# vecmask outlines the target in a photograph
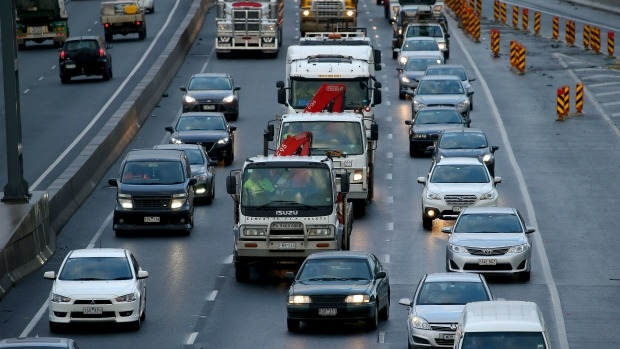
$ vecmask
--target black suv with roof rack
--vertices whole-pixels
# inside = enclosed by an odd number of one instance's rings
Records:
[[[108,80],[113,77],[112,66],[112,58],[108,50],[109,46],[105,44],[102,38],[98,36],[81,36],[77,37],[69,37],[60,49],[59,62],[60,79],[63,84],[69,83],[74,76],[90,76],[97,75],[102,76],[104,81]]]
[[[120,166],[120,178],[110,178],[108,182],[110,186],[117,187],[117,195],[113,221],[113,227],[118,237],[130,231],[140,231],[145,232],[159,230],[181,231],[187,236],[193,227],[194,207],[194,186],[197,182],[197,178],[192,178],[190,162],[184,150],[160,149],[139,149],[130,151]]]

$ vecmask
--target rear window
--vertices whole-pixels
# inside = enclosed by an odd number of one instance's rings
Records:
[[[98,44],[96,40],[77,40],[73,41],[67,41],[65,44],[65,50],[68,51],[77,51],[81,49],[84,49],[95,50],[98,48]]]

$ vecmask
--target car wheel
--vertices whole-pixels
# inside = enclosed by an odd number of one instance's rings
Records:
[[[210,195],[209,195],[204,198],[204,203],[207,205],[211,205],[212,203],[212,201],[213,197],[211,193]]]
[[[139,320],[144,321],[146,317],[146,291],[145,289],[145,293],[143,297],[145,298],[144,305],[143,310],[142,308],[142,313]]]
[[[229,119],[231,120],[229,121],[237,121],[239,116],[239,112],[237,110],[235,113],[231,115]]]
[[[132,331],[138,331],[140,329],[141,325],[141,320],[139,317],[139,319],[133,322],[129,323],[129,329]]]
[[[386,321],[389,319],[390,311],[390,293],[388,290],[388,297],[386,306],[380,311],[379,316],[380,314],[380,319]]]
[[[426,217],[424,214],[422,218],[423,228],[427,230],[432,230],[432,224],[433,220],[430,218]]]
[[[392,53],[392,57],[393,59],[397,59],[398,57],[398,52],[394,51]]]
[[[237,282],[245,282],[249,281],[250,277],[249,268],[247,265],[239,264],[241,263],[236,263],[235,266],[235,278]]]
[[[224,164],[227,166],[231,165],[233,161],[234,156],[232,146],[227,152],[224,159]]]
[[[406,99],[406,94],[404,90],[400,90],[399,88],[399,99],[404,100]]]
[[[109,69],[105,71],[102,76],[103,76],[103,80],[106,81],[110,80],[110,73]]]
[[[218,59],[222,59],[227,58],[227,53],[217,52],[216,51],[216,56]]]
[[[471,96],[470,99],[470,110],[471,112],[474,108],[473,107],[473,96]]]
[[[127,236],[127,231],[123,230],[118,229],[120,230],[115,230],[115,236],[119,237],[123,237]]]
[[[417,154],[417,152],[414,146],[410,142],[409,147],[409,153],[410,157],[415,157]]]
[[[376,0],[376,5],[381,5],[382,4],[382,0]]]
[[[49,328],[50,332],[54,333],[58,333],[62,332],[63,328],[63,324],[50,321],[49,324]]]
[[[519,281],[526,282],[530,280],[531,272],[529,271],[519,272],[518,277]]]
[[[295,320],[288,318],[287,319],[287,327],[288,331],[292,332],[296,332],[300,330],[300,322],[299,320]]]
[[[67,77],[62,75],[60,77],[62,85],[63,84],[65,84],[70,83],[71,79],[71,77]]]
[[[375,306],[374,311],[372,316],[366,320],[366,328],[369,330],[376,330],[378,327],[379,319],[379,315],[378,306],[379,305]]]

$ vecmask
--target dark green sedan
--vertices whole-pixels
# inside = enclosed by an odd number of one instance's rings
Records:
[[[304,262],[295,276],[291,271],[287,273],[286,277],[294,279],[287,296],[287,326],[289,331],[299,331],[302,322],[316,322],[333,321],[356,322],[363,321],[369,330],[377,329],[379,319],[385,320],[389,319],[390,297],[390,289],[389,278],[381,263],[373,253],[359,251],[332,251],[312,254]]]

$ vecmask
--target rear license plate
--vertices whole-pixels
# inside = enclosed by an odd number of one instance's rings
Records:
[[[216,108],[216,106],[214,105],[203,105],[203,110],[215,110]]]
[[[29,27],[30,33],[35,34],[43,34],[41,33],[45,32],[46,27],[42,26],[37,26],[33,27]]]
[[[296,247],[296,243],[292,242],[282,242],[280,243],[279,244],[279,249],[295,249]]]
[[[99,315],[103,313],[103,308],[101,307],[85,307],[83,308],[83,312],[84,314],[93,315]]]
[[[65,68],[70,69],[75,69],[76,67],[76,65],[74,64],[67,64],[66,63]]]
[[[455,212],[459,212],[462,211],[465,207],[456,206],[451,209]]]
[[[160,221],[160,217],[156,216],[151,216],[153,217],[146,216],[148,217],[144,217],[144,222],[147,223],[159,223]]]
[[[479,259],[479,265],[496,265],[496,259]]]
[[[453,334],[441,334],[441,338],[445,340],[453,340],[455,339],[455,335]]]
[[[321,316],[333,316],[337,315],[337,308],[319,308],[318,310],[318,314]]]

